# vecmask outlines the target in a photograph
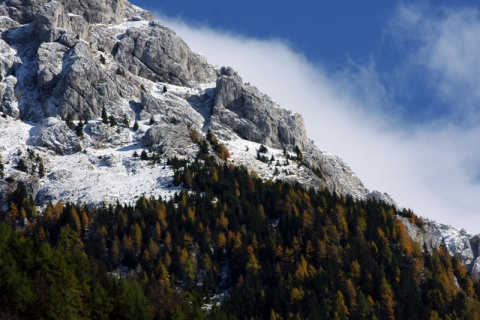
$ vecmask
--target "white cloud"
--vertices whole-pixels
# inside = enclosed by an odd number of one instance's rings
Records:
[[[435,7],[430,5],[416,6],[403,6],[399,7],[392,31],[395,36],[413,45],[413,49],[409,57],[411,66],[423,73],[425,80],[429,81],[430,88],[435,95],[444,100],[449,108],[449,116],[470,123],[480,121],[478,115],[480,99],[480,63],[480,11],[476,8],[467,8],[453,9],[445,7]]]
[[[444,119],[414,127],[396,121],[395,104],[383,81],[378,75],[374,61],[365,67],[349,63],[342,72],[330,73],[320,66],[312,65],[305,57],[291,49],[287,44],[279,40],[257,40],[200,26],[190,26],[179,20],[162,17],[161,21],[170,26],[189,44],[192,49],[205,55],[212,64],[233,66],[246,82],[252,83],[286,108],[301,113],[305,120],[309,134],[319,148],[341,156],[360,177],[368,188],[390,193],[399,203],[414,210],[418,214],[474,232],[480,232],[480,188],[477,180],[480,176],[480,151],[477,145],[480,129],[472,126],[465,130],[449,123]],[[453,20],[444,18],[430,21],[423,19],[424,11],[413,8],[401,7],[396,21],[398,30],[403,30],[405,37],[409,28],[413,28],[423,21],[422,33],[416,33],[417,49],[412,57],[433,75],[437,75],[436,81],[445,87],[459,79],[479,90],[480,85],[472,74],[472,70],[462,64],[472,61],[480,49],[475,45],[462,43],[476,37],[463,28],[460,16]],[[466,31],[457,40],[457,47],[451,49],[449,27],[452,23],[457,29]],[[454,101],[455,93],[442,88],[443,98]],[[439,37],[431,29],[444,31],[445,37]],[[457,57],[451,64],[447,64],[450,56]],[[467,19],[465,28],[475,22]]]

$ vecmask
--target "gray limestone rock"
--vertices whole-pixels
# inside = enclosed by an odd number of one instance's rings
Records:
[[[0,4],[0,13],[5,12],[12,20],[4,19],[5,28],[15,21],[21,23],[34,22],[2,33],[7,43],[23,46],[26,52],[19,63],[6,64],[2,73],[17,71],[22,77],[11,76],[0,84],[3,111],[17,117],[21,114],[23,119],[39,121],[46,117],[89,119],[100,118],[102,107],[120,123],[127,114],[128,119],[147,120],[153,116],[157,123],[146,132],[143,142],[146,146],[160,146],[173,155],[191,154],[190,128],[204,132],[210,126],[222,140],[239,137],[280,149],[292,151],[298,146],[302,152],[304,161],[310,168],[320,170],[322,176],[315,181],[343,195],[350,194],[359,199],[366,199],[368,192],[358,178],[340,158],[321,152],[307,136],[302,117],[281,108],[267,96],[242,80],[232,68],[223,68],[217,72],[203,57],[191,51],[184,41],[168,28],[155,21],[147,22],[154,16],[122,0],[74,0],[40,1],[12,0]],[[87,133],[84,143],[89,146],[121,145],[127,138],[108,127],[94,122],[85,129]],[[177,90],[160,93],[154,82],[162,82],[191,88],[193,93]],[[61,153],[70,152],[71,148],[59,149],[48,134],[40,143]],[[213,83],[216,79],[216,87],[207,92],[197,89],[198,84]],[[66,136],[67,131],[59,129],[68,144],[75,139]],[[132,21],[121,25],[111,26],[126,20]],[[38,36],[32,41],[31,33]]]
[[[18,102],[17,97],[15,93],[15,87],[17,83],[17,78],[12,76],[8,76],[3,80],[2,85],[2,101],[1,108],[4,113],[14,118],[20,117],[20,111],[18,107]]]
[[[64,0],[60,1],[38,0],[8,0],[0,3],[0,14],[5,15],[22,24],[30,23],[35,19],[35,15],[39,12],[44,5],[53,2],[60,2],[65,8],[68,13],[75,14],[81,16],[90,23],[101,23],[105,24],[118,23],[122,22],[126,17],[128,13],[134,11],[126,0]]]
[[[141,8],[131,4],[128,2],[126,2],[126,18],[130,21],[138,21],[145,20],[150,21],[155,19],[154,15],[150,12]]]
[[[19,22],[14,20],[7,16],[0,16],[0,32],[2,32],[9,29],[18,27],[20,24]]]
[[[196,110],[192,108],[190,104],[184,99],[168,93],[164,94],[163,99],[158,99],[148,93],[142,92],[141,101],[142,110],[140,114],[140,119],[145,120],[149,120],[151,116],[154,116],[156,120],[165,123],[173,124],[176,123],[181,123],[187,126],[192,126],[196,128],[196,130],[201,130],[203,123],[205,120]]]
[[[84,130],[86,135],[83,141],[84,147],[88,147],[101,148],[109,146],[121,146],[131,142],[131,138],[129,134],[129,130],[126,128],[121,129],[116,127],[112,127],[109,125],[104,124],[100,122],[91,122],[87,124]]]
[[[404,217],[397,217],[402,221],[409,236],[423,248],[426,248],[430,253],[433,249],[437,249],[441,246],[445,245],[450,254],[460,259],[461,263],[468,269],[475,278],[480,278],[480,246],[479,235],[472,235],[464,230],[459,230],[451,226],[432,221],[425,219],[420,223],[414,224],[408,219]]]
[[[131,28],[122,36],[115,54],[115,59],[126,69],[132,73],[150,80],[170,83],[175,85],[190,86],[192,82],[201,83],[213,81],[215,73],[213,69],[202,56],[192,52],[182,39],[177,36],[172,30],[154,21],[147,26]]]
[[[162,123],[155,125],[148,130],[142,140],[143,145],[155,149],[162,149],[165,155],[169,158],[177,157],[180,158],[188,158],[193,159],[198,151],[198,146],[190,139],[190,130],[184,125],[174,125]]]
[[[12,19],[19,22],[20,24],[24,24],[32,22],[36,13],[42,8],[44,4],[48,2],[48,0],[9,0],[3,1],[0,5],[0,14],[9,16]]]
[[[69,20],[66,14],[64,5],[59,1],[52,1],[41,8],[35,15],[34,19],[35,29],[37,36],[41,41],[50,33],[52,29],[59,28],[64,28],[68,27]]]
[[[63,63],[63,59],[65,54],[68,50],[68,48],[61,44],[56,42],[49,42],[47,43],[43,43],[38,50],[38,60],[37,83],[40,90],[49,90],[53,88],[57,83],[61,76]]]
[[[240,76],[233,69],[222,67],[216,85],[216,96],[211,119],[211,128],[222,138],[228,139],[228,131],[223,128],[230,129],[242,138],[260,143],[280,149],[284,148],[292,152],[297,147],[301,150],[304,162],[312,169],[317,168],[322,174],[325,186],[331,190],[343,195],[349,194],[358,199],[366,199],[368,191],[360,180],[343,160],[339,158],[320,151],[308,137],[304,125],[303,118],[299,115],[281,108],[267,96],[259,92],[257,88],[244,83]]]
[[[125,0],[64,0],[67,11],[84,17],[87,22],[94,24],[102,23],[103,24],[113,24],[123,22],[126,14],[127,5]]]
[[[296,145],[301,146],[306,138],[306,132],[304,127],[303,120],[301,116],[280,108],[267,96],[259,92],[257,88],[243,83],[243,80],[230,68],[222,68],[216,86],[216,98],[212,118],[213,122],[221,123],[228,126],[241,136],[249,140],[269,145],[280,149],[285,148],[292,150]]]
[[[118,93],[119,89],[118,85],[114,81],[113,75],[107,73],[94,58],[85,43],[80,42],[70,49],[58,44],[51,44],[47,45],[50,50],[46,50],[46,55],[41,57],[37,76],[42,95],[46,99],[43,99],[45,113],[49,116],[59,116],[65,119],[69,115],[76,119],[91,119],[100,117],[102,108],[106,105],[108,101],[118,101],[119,97]],[[52,66],[51,63],[41,63],[44,61],[56,61],[61,64],[61,68]]]
[[[79,140],[73,131],[68,128],[65,122],[54,118],[46,118],[41,124],[36,135],[36,139],[32,139],[35,145],[45,147],[56,152],[57,154],[67,155],[75,153],[81,150],[81,145]]]

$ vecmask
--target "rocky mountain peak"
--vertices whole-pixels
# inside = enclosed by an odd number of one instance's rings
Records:
[[[46,12],[55,12],[59,6],[63,7],[67,13],[80,16],[88,23],[95,24],[110,24],[121,23],[124,19],[129,17],[134,11],[133,6],[124,0],[64,0],[60,1],[42,0],[7,0],[0,3],[0,14],[9,17],[21,24],[26,24],[32,22],[37,18],[39,13],[44,16]],[[57,15],[51,18],[62,20],[61,11],[56,11]]]
[[[154,20],[152,14],[123,1],[66,0],[62,1],[5,1],[0,4],[0,29],[1,33],[0,52],[2,56],[0,90],[0,111],[6,116],[34,123],[22,145],[56,155],[74,155],[89,168],[92,164],[91,157],[79,155],[80,150],[97,153],[106,148],[161,150],[164,157],[180,157],[193,159],[199,148],[191,139],[192,131],[204,135],[209,129],[232,150],[231,162],[245,165],[268,179],[297,180],[309,187],[329,189],[343,195],[350,195],[358,199],[374,198],[392,203],[390,198],[380,193],[370,194],[359,179],[341,159],[320,151],[308,137],[302,116],[282,108],[269,97],[242,79],[234,69],[228,67],[216,68],[209,64],[206,58],[191,51],[187,44],[171,29]],[[66,186],[74,174],[56,174],[36,181],[39,196],[37,202],[50,201],[62,197],[56,190],[64,178]],[[276,165],[285,169],[275,171],[258,159],[257,151],[261,145],[267,146],[269,160],[277,158]],[[122,163],[127,168],[132,168],[131,153],[116,151],[115,160],[108,163]],[[5,152],[4,158],[17,159],[18,154]],[[288,164],[290,155],[297,160],[300,165]],[[55,171],[55,160],[52,160],[50,168]],[[238,150],[240,144],[249,152]],[[138,130],[132,130],[133,123],[137,124]],[[100,120],[105,114],[109,118]]]

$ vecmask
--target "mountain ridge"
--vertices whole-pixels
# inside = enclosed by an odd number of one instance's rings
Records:
[[[89,202],[96,205],[103,202],[132,201],[142,195],[166,196],[179,190],[173,183],[173,173],[166,160],[173,157],[193,159],[199,148],[190,138],[193,131],[206,135],[209,128],[230,151],[230,163],[244,165],[265,179],[278,179],[302,183],[305,187],[322,188],[361,200],[374,199],[398,206],[389,195],[376,191],[370,192],[343,160],[318,149],[308,137],[301,116],[281,108],[267,96],[248,84],[230,67],[215,68],[203,57],[193,52],[173,31],[154,19],[153,15],[125,1],[30,1],[28,5],[0,3],[2,39],[0,43],[2,62],[0,69],[2,76],[0,96],[4,135],[16,139],[3,139],[2,156],[6,165],[5,176],[26,184],[40,206],[57,201]],[[160,166],[149,172],[149,165],[132,156],[134,152],[140,153],[149,149],[149,157],[161,152]],[[43,177],[37,172],[40,164],[26,157],[30,148],[38,153],[47,172]],[[466,264],[478,274],[473,262],[475,246],[468,249],[472,257]],[[25,159],[30,168],[26,172],[18,171],[18,164]],[[79,127],[80,120],[84,127],[79,137],[72,128]],[[104,110],[111,119],[106,124],[101,121]],[[455,247],[450,253],[463,255],[463,249]],[[414,228],[406,228],[414,239],[417,233]],[[470,239],[471,235],[458,233],[460,239]],[[25,123],[19,126],[9,125],[19,119]],[[135,132],[131,127],[135,121],[140,129]],[[66,157],[72,157],[77,165],[72,166]],[[268,148],[265,153],[258,152],[263,144]],[[108,184],[106,191],[94,187]],[[10,183],[2,182],[4,193]],[[439,247],[441,241],[428,242]],[[124,179],[133,179],[123,186]],[[90,178],[97,183],[86,183]],[[73,182],[80,177],[81,183]],[[121,125],[112,126],[113,121]],[[155,179],[144,179],[153,175]]]

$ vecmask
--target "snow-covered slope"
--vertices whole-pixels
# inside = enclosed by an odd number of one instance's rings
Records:
[[[307,136],[301,116],[283,109],[251,85],[245,83],[232,68],[215,68],[207,63],[205,58],[195,53],[171,30],[152,20],[152,15],[127,3],[122,22],[115,10],[96,19],[84,9],[65,1],[55,1],[39,5],[36,15],[19,18],[17,12],[6,10],[10,16],[3,16],[1,50],[3,65],[0,97],[3,127],[2,153],[6,168],[5,176],[11,181],[24,181],[36,197],[37,204],[42,205],[49,201],[69,201],[96,204],[113,201],[130,202],[141,195],[155,196],[171,194],[172,171],[166,164],[167,158],[178,157],[193,159],[199,147],[189,138],[193,130],[204,136],[210,128],[230,150],[232,163],[246,166],[264,179],[280,179],[299,182],[313,188],[327,187],[332,191],[362,199],[373,196],[386,201],[392,200],[381,193],[369,193],[358,178],[341,159],[319,150]],[[160,163],[153,165],[132,156],[135,151],[139,154],[145,148],[153,152],[162,151]],[[41,160],[46,173],[39,174],[36,160],[29,159],[27,149],[32,150]],[[103,113],[121,125],[103,124],[100,120]],[[74,127],[85,119],[89,120],[79,137]],[[18,169],[18,161],[26,161],[30,167],[27,173]],[[268,147],[261,162],[257,154],[262,143]],[[302,150],[302,160],[290,160],[298,155],[293,150]],[[139,130],[133,131],[133,122],[139,123]]]

